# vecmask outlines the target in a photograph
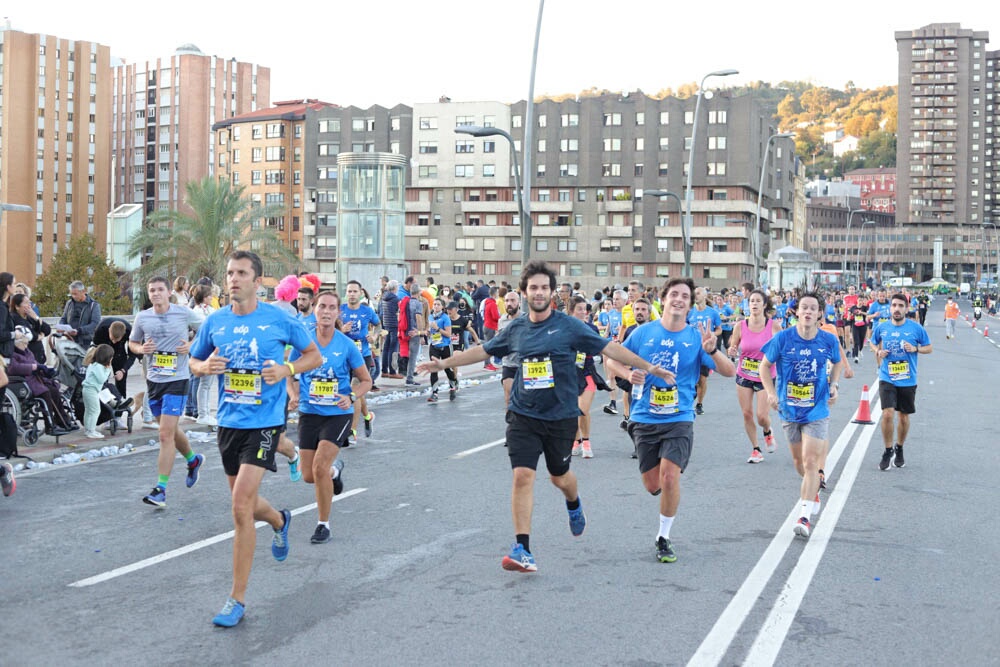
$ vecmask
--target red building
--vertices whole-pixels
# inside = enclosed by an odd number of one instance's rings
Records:
[[[844,174],[844,180],[859,185],[861,189],[861,207],[867,210],[880,212],[895,213],[896,207],[896,168],[880,168],[854,169]]]

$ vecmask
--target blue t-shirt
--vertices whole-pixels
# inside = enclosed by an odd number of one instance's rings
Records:
[[[785,422],[806,423],[820,420],[829,416],[829,385],[826,370],[827,362],[840,363],[840,346],[835,336],[819,329],[812,340],[802,339],[796,327],[781,331],[763,346],[764,355],[777,371],[777,381],[775,385],[779,400],[780,413]]]
[[[451,343],[451,339],[450,335],[445,333],[445,330],[452,326],[452,321],[447,312],[443,311],[440,315],[435,315],[431,314],[428,325],[430,332],[429,337],[430,345],[437,348],[443,348],[448,347]],[[434,322],[437,328],[436,329],[430,328],[430,322]]]
[[[825,321],[830,324],[835,324],[837,315],[835,306],[832,304],[826,304],[824,312]]]
[[[668,331],[660,321],[646,323],[635,328],[622,345],[644,359],[675,373],[676,385],[670,386],[660,378],[647,373],[640,399],[632,399],[630,406],[630,420],[642,423],[693,422],[695,417],[694,408],[696,397],[696,387],[702,366],[712,369],[717,368],[714,359],[702,349],[701,334],[689,325],[679,332]]]
[[[725,317],[725,321],[722,321],[722,331],[733,331],[733,320],[732,318],[735,312],[733,308],[727,302],[722,308],[720,316],[720,320]]]
[[[309,333],[313,333],[317,327],[317,322],[315,312],[311,312],[310,314],[303,316],[300,312],[298,315],[298,319],[305,327]]]
[[[721,326],[721,319],[717,310],[710,306],[706,306],[703,310],[698,310],[695,306],[688,312],[687,319],[687,323],[697,330],[701,323],[706,321],[710,323],[710,328],[713,332]]]
[[[345,324],[351,324],[351,331],[346,334],[355,344],[364,357],[371,356],[371,352],[367,337],[369,332],[369,325],[379,325],[380,321],[376,313],[369,305],[361,303],[356,309],[350,309],[347,304],[342,304],[340,309],[341,321]]]
[[[529,317],[516,317],[491,340],[484,343],[483,348],[489,355],[502,357],[516,352],[519,362],[513,384],[509,409],[518,414],[546,421],[577,418],[580,414],[578,403],[577,351],[592,355],[600,354],[609,343],[580,320],[554,310],[544,321],[532,323]]]
[[[229,305],[210,314],[201,327],[190,349],[190,356],[200,360],[207,359],[217,347],[218,355],[228,359],[226,370],[218,380],[218,422],[220,426],[237,429],[259,429],[276,427],[285,423],[286,382],[281,381],[271,385],[263,380],[261,373],[267,360],[279,365],[284,362],[286,344],[300,351],[314,343],[301,322],[272,305],[258,301],[256,310],[246,315],[235,315]]]
[[[608,318],[609,324],[608,329],[607,338],[613,339],[617,338],[622,322],[622,312],[613,308],[608,313]]]
[[[779,303],[775,308],[775,318],[779,320],[784,327],[785,320],[788,309],[787,303]]]
[[[328,345],[320,347],[318,340],[315,341],[323,359],[320,367],[299,374],[300,400],[299,409],[301,413],[329,416],[353,414],[353,405],[344,410],[336,406],[341,396],[349,396],[351,392],[352,369],[365,367],[364,358],[352,340],[340,331],[335,331]],[[290,356],[292,363],[302,355],[297,351],[293,351]]]
[[[914,346],[929,345],[930,341],[925,328],[913,320],[905,318],[900,326],[891,322],[875,326],[871,340],[873,345],[880,345],[890,354],[880,361],[879,380],[901,387],[917,386],[917,374],[918,352],[905,352],[902,346],[905,341]]]
[[[876,301],[870,304],[868,312],[869,315],[875,314],[878,316],[871,321],[873,326],[890,321],[891,317],[891,309],[889,301],[883,304]]]

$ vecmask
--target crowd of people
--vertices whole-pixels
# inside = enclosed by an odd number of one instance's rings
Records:
[[[850,378],[867,349],[878,361],[884,450],[878,469],[905,466],[904,446],[915,407],[918,355],[933,351],[924,328],[930,295],[851,286],[824,294],[800,289],[770,293],[749,283],[714,293],[686,278],[673,278],[657,289],[633,281],[584,295],[579,284],[562,282],[544,262],[528,262],[516,284],[479,281],[438,286],[432,277],[382,278],[374,293],[354,279],[337,291],[325,289],[314,274],[289,275],[277,283],[271,303],[261,299],[263,264],[254,252],[238,251],[228,259],[223,291],[210,280],[151,278],[145,286],[149,305],[131,321],[102,314],[82,283],[74,282],[56,332],[91,350],[83,383],[84,427],[88,437],[102,438],[96,424],[101,392],[113,388],[118,403],[126,401],[125,378],[136,361],[142,365],[146,391],[131,398],[145,425],[159,430],[157,482],[141,502],[163,509],[177,452],[185,458],[185,487],[197,485],[204,459],[184,433],[184,418],[218,429],[218,445],[231,495],[234,526],[232,587],[213,623],[229,628],[243,618],[256,537],[255,520],[270,524],[272,557],[280,561],[288,556],[291,512],[272,507],[258,492],[265,471],[277,471],[276,454],[287,458],[290,479],[313,484],[318,507],[312,544],[330,541],[330,501],[345,489],[341,449],[357,443],[358,429],[372,437],[375,416],[366,399],[381,377],[402,380],[403,387],[421,387],[429,405],[458,397],[458,368],[473,364],[499,373],[506,407],[506,445],[512,471],[512,546],[500,564],[510,571],[537,571],[530,540],[534,485],[539,458],[564,497],[571,534],[581,536],[588,524],[571,460],[595,458],[590,419],[598,391],[609,392],[601,411],[617,418],[632,442],[642,487],[657,500],[656,559],[667,564],[678,558],[670,533],[680,505],[680,480],[691,459],[696,419],[711,409],[709,376],[733,377],[752,465],[776,451],[779,424],[797,470],[800,512],[791,530],[808,539],[822,503],[831,406],[838,398],[840,377]],[[19,351],[44,367],[46,352],[40,340],[52,332],[30,303],[30,289],[0,272],[0,354],[8,358]],[[13,471],[3,463],[0,476],[6,496],[15,489]],[[290,412],[299,414],[296,442],[285,432]],[[945,319],[958,317],[949,298]],[[8,381],[0,364],[0,384]]]

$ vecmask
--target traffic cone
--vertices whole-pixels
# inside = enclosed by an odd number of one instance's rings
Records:
[[[984,334],[983,332],[984,337],[988,337],[989,335],[989,330],[988,323],[984,328]]]
[[[868,385],[864,385],[863,388],[859,406],[855,419],[852,420],[852,423],[863,424],[872,424],[874,423],[871,418],[870,410],[869,391]]]

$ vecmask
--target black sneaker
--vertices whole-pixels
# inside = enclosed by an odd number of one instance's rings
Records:
[[[429,403],[437,403],[438,401],[438,395],[436,391],[431,393],[427,399],[428,404]]]
[[[703,415],[704,413],[703,404],[699,403],[697,403],[695,407],[695,411],[697,415]]]
[[[627,432],[629,423],[629,418],[626,416],[625,418],[621,420],[619,426],[622,430]]]
[[[612,415],[617,415],[618,411],[615,402],[611,402],[604,406],[603,409],[604,413]]]
[[[323,544],[329,542],[331,538],[330,530],[325,526],[321,525],[317,525],[314,533],[309,540],[313,544]]]
[[[885,471],[889,469],[891,461],[893,457],[893,448],[891,447],[884,448],[881,460],[879,464],[879,468],[881,471]]]
[[[342,460],[338,459],[333,462],[332,468],[337,471],[337,476],[332,478],[334,496],[340,495],[343,491],[344,486],[342,478],[344,463]]]
[[[454,401],[456,397],[457,387],[457,383],[451,383],[449,386],[449,400]]]
[[[825,475],[822,471],[819,474],[819,486],[820,490],[824,490],[827,488],[825,479]]]
[[[657,559],[662,563],[672,563],[676,561],[677,557],[670,540],[661,536],[657,540],[656,544],[657,550]]]
[[[369,411],[369,414],[363,418],[364,424],[364,429],[366,438],[372,438],[373,429],[374,413]]]
[[[902,445],[897,444],[894,448],[894,463],[895,467],[900,468],[905,467],[905,462]]]

